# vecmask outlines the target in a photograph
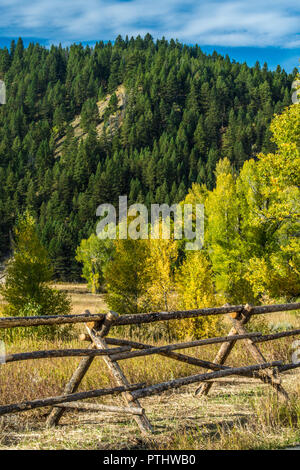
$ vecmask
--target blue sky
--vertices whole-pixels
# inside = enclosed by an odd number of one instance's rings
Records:
[[[36,40],[46,45],[61,43],[67,45],[73,42],[93,42],[97,40],[114,40],[118,34],[131,36],[144,35],[148,32],[155,38],[173,38],[188,44],[198,43],[205,51],[211,52],[215,49],[239,61],[247,61],[251,66],[257,59],[262,63],[266,61],[271,69],[279,64],[289,71],[299,64],[300,52],[300,0],[184,0],[42,0],[0,0],[0,46],[7,44],[11,38],[23,37],[26,43],[30,40]]]

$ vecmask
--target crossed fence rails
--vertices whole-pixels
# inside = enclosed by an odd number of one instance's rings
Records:
[[[146,434],[154,430],[139,400],[145,397],[154,395],[189,384],[201,384],[195,394],[207,395],[213,385],[219,378],[236,375],[259,379],[273,387],[285,400],[289,400],[288,394],[281,383],[280,373],[300,367],[300,363],[292,363],[284,364],[280,361],[267,362],[257,345],[260,343],[300,335],[300,329],[296,329],[267,335],[258,332],[249,333],[245,327],[252,316],[284,311],[300,310],[300,303],[258,306],[241,305],[180,311],[145,313],[130,315],[119,315],[114,312],[94,315],[87,311],[80,315],[43,316],[39,317],[18,317],[0,318],[0,329],[8,328],[77,323],[84,323],[88,334],[81,335],[79,339],[90,341],[90,346],[85,349],[69,349],[45,350],[5,355],[5,363],[48,358],[83,356],[78,366],[64,389],[62,395],[0,406],[0,415],[25,411],[42,407],[52,407],[46,422],[47,426],[56,426],[66,409],[73,409],[116,412],[130,414],[136,421],[142,433]],[[136,325],[154,322],[228,314],[233,326],[226,337],[217,337],[167,345],[159,347],[138,342],[108,337],[108,333],[113,327],[121,325]],[[144,383],[130,384],[119,364],[120,361],[136,357],[146,356],[156,354],[212,371],[183,377],[148,386]],[[102,356],[116,384],[114,388],[108,388],[77,392],[78,387],[96,356]],[[232,367],[224,365],[237,341],[245,340],[245,346],[256,362],[251,366]],[[212,362],[177,352],[175,351],[217,343],[221,343],[220,349]],[[116,394],[122,394],[126,407],[117,406],[82,402],[81,400]],[[90,329],[90,321],[94,326]]]

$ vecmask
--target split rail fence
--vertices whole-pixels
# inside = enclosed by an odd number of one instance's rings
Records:
[[[247,332],[246,325],[252,316],[284,311],[300,310],[300,303],[259,306],[242,305],[168,312],[146,313],[131,315],[119,315],[114,312],[104,314],[92,315],[87,309],[82,315],[70,315],[39,317],[20,317],[0,318],[0,328],[33,327],[31,326],[77,323],[84,323],[87,333],[82,335],[80,339],[90,341],[88,349],[47,350],[5,355],[5,363],[38,359],[77,356],[83,356],[72,376],[60,396],[37,399],[30,401],[0,406],[0,416],[11,413],[21,412],[42,407],[52,407],[46,422],[48,427],[57,425],[64,412],[69,409],[105,411],[130,414],[136,421],[142,433],[149,433],[153,430],[145,412],[140,403],[140,399],[189,384],[198,384],[195,394],[207,395],[214,383],[220,378],[236,375],[258,379],[274,388],[287,401],[289,397],[282,384],[280,373],[300,367],[300,364],[289,363],[284,365],[281,361],[268,362],[257,345],[263,342],[276,340],[285,337],[300,335],[300,329],[265,335]],[[148,344],[116,338],[108,337],[108,333],[114,326],[125,325],[137,325],[154,322],[228,314],[233,326],[227,336],[211,338],[156,347]],[[144,383],[130,384],[119,364],[120,361],[136,357],[146,356],[157,354],[210,371],[175,379],[169,381],[148,386]],[[102,356],[115,382],[115,387],[78,392],[78,387],[92,363],[97,356]],[[249,366],[233,367],[224,364],[238,341],[244,341],[249,354],[253,357],[255,363]],[[175,351],[219,343],[221,347],[212,362]],[[87,403],[81,400],[116,394],[121,394],[125,402],[125,407],[92,403]]]

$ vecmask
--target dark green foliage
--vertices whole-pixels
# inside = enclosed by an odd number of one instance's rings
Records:
[[[184,46],[177,41],[153,40],[149,34],[143,39],[139,37],[124,40],[119,36],[114,44],[99,42],[93,48],[76,45],[66,48],[52,46],[49,50],[37,44],[31,44],[25,49],[21,40],[12,44],[10,49],[0,49],[0,78],[5,80],[7,87],[7,105],[0,107],[0,255],[9,252],[9,234],[14,224],[17,213],[29,208],[37,219],[40,238],[49,252],[55,268],[55,276],[65,280],[80,279],[80,267],[75,259],[75,251],[81,240],[89,237],[95,228],[97,206],[105,202],[117,203],[119,195],[127,194],[130,202],[161,202],[172,203],[182,200],[193,182],[204,183],[211,189],[215,183],[214,171],[217,160],[227,156],[237,171],[246,159],[261,151],[267,152],[273,149],[268,129],[273,112],[279,112],[290,102],[290,88],[294,75],[288,75],[279,67],[274,73],[258,66],[252,68],[233,62],[215,53],[211,56],[204,54],[198,46]],[[122,82],[126,89],[125,105],[121,111],[122,124],[118,129],[106,114],[103,133],[98,139],[95,128],[98,119],[96,101],[111,93],[108,114],[114,114],[117,108],[116,89]],[[83,127],[88,134],[85,140],[76,140],[71,122],[80,113]],[[59,139],[65,135],[61,155],[56,152]]]
[[[81,126],[84,131],[87,132],[92,128],[96,126],[98,119],[98,110],[96,102],[96,99],[90,98],[83,104],[81,112]]]
[[[0,292],[7,304],[5,306],[5,314],[12,316],[58,315],[61,314],[68,314],[70,311],[70,301],[65,293],[51,288],[49,284],[52,278],[52,270],[50,260],[46,250],[41,244],[37,235],[35,221],[27,211],[24,216],[20,217],[14,231],[14,251],[12,256],[6,266],[6,272],[5,283],[1,285]],[[50,332],[54,333],[56,327],[48,327],[44,331],[45,334]],[[40,333],[44,330],[40,329]]]

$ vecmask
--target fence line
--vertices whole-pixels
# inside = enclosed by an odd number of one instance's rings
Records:
[[[156,312],[119,316],[114,311],[106,314],[93,315],[87,310],[81,315],[69,315],[41,317],[20,317],[0,318],[0,329],[8,328],[77,323],[85,323],[87,334],[81,335],[80,339],[90,341],[90,346],[85,349],[69,349],[47,350],[10,354],[5,357],[6,363],[49,358],[70,357],[82,357],[79,365],[66,385],[62,395],[0,406],[0,415],[26,411],[37,408],[53,406],[47,420],[47,426],[57,425],[64,411],[70,409],[117,412],[131,415],[136,421],[142,433],[152,432],[152,427],[138,399],[158,394],[164,391],[195,383],[203,384],[196,390],[196,394],[207,395],[214,382],[223,377],[238,375],[258,379],[271,386],[288,401],[289,396],[281,384],[280,373],[299,368],[300,364],[285,364],[281,361],[268,362],[259,349],[259,343],[300,335],[300,329],[265,335],[259,332],[249,333],[245,327],[252,315],[264,314],[283,311],[300,310],[300,303],[258,306],[241,305],[167,312]],[[191,318],[224,314],[228,314],[233,326],[227,336],[210,338],[161,346],[155,346],[119,338],[112,338],[107,336],[112,327],[122,325],[136,325],[144,323]],[[212,371],[188,376],[148,386],[144,383],[130,384],[117,361],[138,357],[148,356],[156,354]],[[93,361],[98,356],[102,356],[117,386],[112,388],[99,389],[82,392],[76,391]],[[224,365],[237,341],[245,341],[245,347],[255,360],[255,364],[237,367]],[[174,351],[221,343],[220,350],[212,362]],[[124,407],[91,403],[83,403],[79,400],[121,394],[126,403]],[[95,325],[90,328],[86,323]]]

